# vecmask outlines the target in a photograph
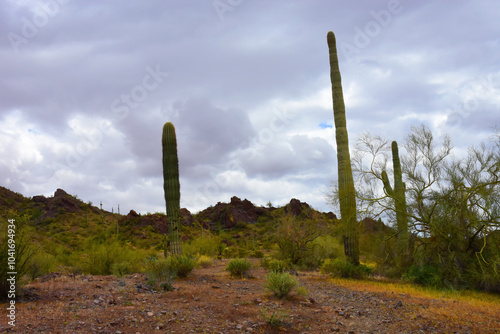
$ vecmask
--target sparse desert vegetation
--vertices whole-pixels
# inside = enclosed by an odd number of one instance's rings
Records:
[[[65,206],[46,222],[32,218],[53,214],[38,203],[2,188],[2,202],[18,203],[6,214],[17,219],[26,241],[26,275],[19,286],[17,308],[17,332],[127,333],[131,331],[142,333],[158,330],[165,332],[249,333],[290,332],[295,333],[350,332],[449,332],[494,333],[500,329],[500,300],[497,295],[466,290],[434,289],[402,280],[383,279],[378,268],[377,241],[393,232],[390,227],[365,220],[360,239],[368,241],[360,243],[362,266],[354,266],[344,258],[335,217],[330,213],[319,213],[302,202],[293,199],[287,206],[265,210],[235,198],[229,203],[220,203],[215,207],[183,219],[192,223],[183,225],[183,256],[164,258],[163,234],[159,222],[166,217],[160,214],[126,216],[102,212],[59,190],[54,197],[46,199],[47,204],[63,196],[77,208],[77,212],[67,212]],[[323,233],[301,251],[297,261],[280,250],[277,240],[284,216],[288,222],[305,220],[304,227],[314,218]],[[231,227],[224,226],[225,217],[237,212],[242,216],[246,205],[248,218],[258,211],[255,221],[239,221]],[[227,269],[230,263],[238,263],[238,275],[233,275]],[[367,269],[361,274],[348,274],[360,268]],[[93,236],[86,233],[82,226],[95,232]],[[218,216],[220,221],[211,221],[209,217]],[[65,234],[65,230],[74,230],[72,235]]]
[[[155,330],[173,333],[199,332],[220,333],[261,332],[379,332],[383,333],[416,332],[455,332],[492,333],[500,331],[500,235],[500,134],[490,145],[470,149],[468,156],[461,160],[451,156],[451,143],[446,137],[438,148],[431,133],[425,126],[414,127],[405,144],[406,155],[400,155],[397,141],[391,143],[393,181],[388,177],[388,142],[365,134],[351,162],[335,36],[329,31],[327,38],[329,48],[338,164],[338,182],[329,198],[339,205],[341,220],[332,212],[320,212],[295,198],[283,207],[256,207],[250,201],[232,197],[229,203],[219,203],[195,214],[180,208],[179,170],[175,129],[171,122],[165,123],[162,135],[164,186],[167,216],[161,213],[141,215],[132,210],[125,216],[102,210],[59,189],[49,198],[42,196],[26,198],[5,188],[0,189],[2,228],[0,239],[0,263],[15,274],[2,270],[0,277],[0,298],[12,306],[17,299],[17,325],[0,329],[25,332],[148,333]]]

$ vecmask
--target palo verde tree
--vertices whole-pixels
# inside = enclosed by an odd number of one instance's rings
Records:
[[[413,128],[404,145],[405,154],[399,154],[402,178],[406,186],[406,214],[409,232],[415,237],[415,248],[412,252],[413,265],[404,273],[407,278],[420,283],[500,291],[500,176],[500,137],[488,145],[470,148],[466,156],[453,157],[451,142],[447,135],[439,145],[429,129],[423,126]],[[398,226],[398,210],[393,199],[396,186],[392,190],[381,186],[383,180],[388,184],[388,176],[381,176],[387,168],[387,152],[389,148],[387,141],[364,134],[357,146],[357,150],[354,155],[354,171],[359,181],[357,185],[358,203],[372,216],[383,215]],[[396,162],[393,173],[397,179],[399,174]]]
[[[180,221],[180,193],[179,170],[175,129],[174,125],[170,122],[166,122],[163,128],[162,140],[163,162],[164,191],[166,206],[166,210],[168,222],[168,228],[170,247],[171,254],[181,254]]]
[[[349,261],[354,264],[359,264],[359,248],[356,205],[356,198],[349,149],[348,137],[345,112],[345,108],[337,52],[335,34],[330,30],[327,34],[327,41],[329,50],[330,70],[330,74],[332,86],[332,94],[334,117],[336,135],[338,170],[338,185],[340,210],[343,229],[344,252]]]

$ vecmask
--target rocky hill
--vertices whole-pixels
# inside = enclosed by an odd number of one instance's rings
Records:
[[[108,218],[107,223],[117,224],[126,229],[139,230],[150,225],[154,232],[162,234],[168,233],[167,216],[161,213],[142,215],[133,210],[125,215],[120,215],[103,210],[81,200],[77,196],[71,195],[62,189],[57,189],[52,197],[38,196],[27,198],[4,187],[0,187],[0,204],[3,214],[9,210],[16,210],[20,214],[27,214],[37,226],[46,226],[53,223],[57,224],[57,220],[62,217],[87,216],[86,221],[99,218],[104,222],[103,216]],[[186,208],[181,209],[182,226],[202,226],[207,229],[214,230],[219,228],[230,229],[238,224],[254,224],[260,219],[271,219],[271,213],[279,209],[285,214],[307,218],[318,218],[332,220],[337,220],[336,215],[332,212],[325,213],[316,211],[306,203],[294,198],[282,208],[256,206],[247,199],[243,199],[233,196],[228,203],[219,202],[213,206],[207,208],[194,215]],[[364,222],[366,231],[384,230],[388,228],[382,223],[367,218]]]

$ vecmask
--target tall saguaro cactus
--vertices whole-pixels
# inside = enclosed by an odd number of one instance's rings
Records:
[[[172,254],[181,254],[180,223],[180,194],[179,171],[176,136],[174,126],[171,122],[167,122],[163,127],[162,142],[163,164],[164,188],[168,226],[170,246],[170,250]]]
[[[393,199],[395,203],[396,218],[398,231],[397,244],[398,261],[400,266],[405,266],[409,259],[408,217],[407,215],[406,200],[405,194],[406,188],[405,184],[402,179],[402,172],[397,142],[393,141],[391,146],[393,159],[394,181],[394,188],[392,188],[387,174],[385,170],[382,173],[382,180],[384,184],[384,188],[387,195]]]
[[[355,264],[359,264],[359,242],[357,224],[356,199],[348,142],[348,136],[346,123],[345,108],[337,52],[335,34],[330,30],[327,35],[327,40],[329,51],[330,68],[331,72],[332,94],[337,150],[340,210],[343,227],[344,251],[349,261]]]

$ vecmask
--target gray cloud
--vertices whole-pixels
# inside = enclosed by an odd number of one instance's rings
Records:
[[[60,187],[86,200],[140,212],[164,210],[161,163],[161,127],[168,120],[176,125],[181,173],[181,204],[195,211],[235,195],[263,204],[269,201],[284,204],[292,197],[307,201],[318,209],[328,210],[322,192],[336,173],[334,130],[324,126],[333,124],[326,34],[329,29],[336,32],[347,112],[349,135],[352,144],[358,134],[365,130],[397,140],[403,140],[412,125],[426,124],[438,134],[449,133],[458,148],[478,143],[491,135],[491,127],[498,124],[500,59],[498,9],[489,1],[452,3],[378,0],[362,4],[318,1],[245,1],[220,14],[210,2],[198,3],[182,1],[154,2],[120,1],[99,2],[46,0],[21,2],[5,1],[0,4],[0,109],[0,184],[27,195],[50,194]],[[43,10],[43,4],[52,4],[51,8]]]

